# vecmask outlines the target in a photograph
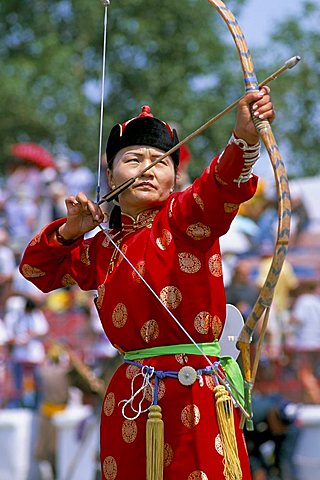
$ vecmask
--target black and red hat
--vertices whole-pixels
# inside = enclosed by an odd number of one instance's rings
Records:
[[[176,130],[172,128],[165,122],[159,119],[155,118],[152,114],[149,106],[143,106],[140,114],[136,117],[129,120],[122,124],[115,125],[111,130],[107,143],[106,153],[108,166],[111,167],[115,156],[121,149],[133,145],[144,145],[158,148],[166,152],[179,143],[178,136]],[[176,167],[179,165],[180,153],[180,148],[171,154],[172,159]]]

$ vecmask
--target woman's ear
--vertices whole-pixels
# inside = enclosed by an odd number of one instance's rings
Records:
[[[112,185],[116,184],[114,183],[112,171],[108,168],[107,168],[106,172],[108,183],[110,188],[112,188]]]

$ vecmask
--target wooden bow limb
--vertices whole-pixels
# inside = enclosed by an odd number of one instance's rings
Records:
[[[269,154],[274,172],[277,187],[278,199],[278,233],[272,261],[267,277],[256,302],[246,321],[237,341],[237,346],[240,350],[243,364],[245,383],[246,387],[247,409],[250,410],[251,400],[251,395],[254,383],[264,336],[267,326],[267,321],[273,298],[274,292],[286,255],[289,241],[291,210],[290,196],[288,182],[286,172],[277,146],[272,133],[269,122],[263,122],[257,127]],[[256,358],[254,362],[254,368],[251,373],[250,360],[250,345],[255,327],[265,312],[265,318],[263,327],[259,341],[260,348],[258,348]],[[247,422],[247,429],[253,429],[252,422]]]
[[[260,120],[256,118],[252,114],[253,121],[268,152],[274,173],[275,181],[277,187],[278,197],[278,227],[277,238],[272,261],[267,277],[252,311],[246,320],[237,342],[237,346],[241,353],[245,385],[247,411],[251,411],[251,396],[254,379],[251,369],[250,352],[250,345],[254,330],[260,318],[265,311],[270,309],[275,289],[287,251],[289,236],[291,211],[290,196],[287,175],[282,159],[269,122]],[[253,91],[258,90],[259,86],[255,74],[252,60],[247,43],[238,23],[232,13],[221,0],[208,0],[214,7],[225,21],[233,38],[238,51],[243,72],[246,91]],[[253,426],[252,420],[247,421],[247,428],[252,430]],[[268,313],[266,313],[264,329],[265,331]],[[255,361],[255,373],[257,369],[257,364]]]
[[[186,137],[168,151],[156,159],[136,175],[120,185],[110,192],[102,197],[98,203],[99,205],[105,202],[109,202],[116,198],[121,193],[129,187],[147,171],[165,158],[173,153],[186,143],[187,143],[200,134],[226,114],[235,108],[245,95],[243,95],[236,100],[219,113],[210,119],[193,132]],[[261,88],[277,78],[287,70],[293,68],[300,60],[300,56],[294,56],[286,61],[283,66],[278,69],[258,84],[258,88]]]

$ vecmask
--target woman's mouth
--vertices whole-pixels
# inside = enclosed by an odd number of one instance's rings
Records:
[[[148,189],[153,189],[155,190],[156,188],[152,183],[148,182],[141,182],[133,188],[140,188],[150,190]]]

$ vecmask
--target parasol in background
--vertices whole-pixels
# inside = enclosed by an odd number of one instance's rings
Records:
[[[52,168],[56,169],[56,165],[53,157],[45,148],[38,144],[32,143],[18,143],[11,146],[10,152],[12,156],[22,159],[39,168],[39,169]]]

